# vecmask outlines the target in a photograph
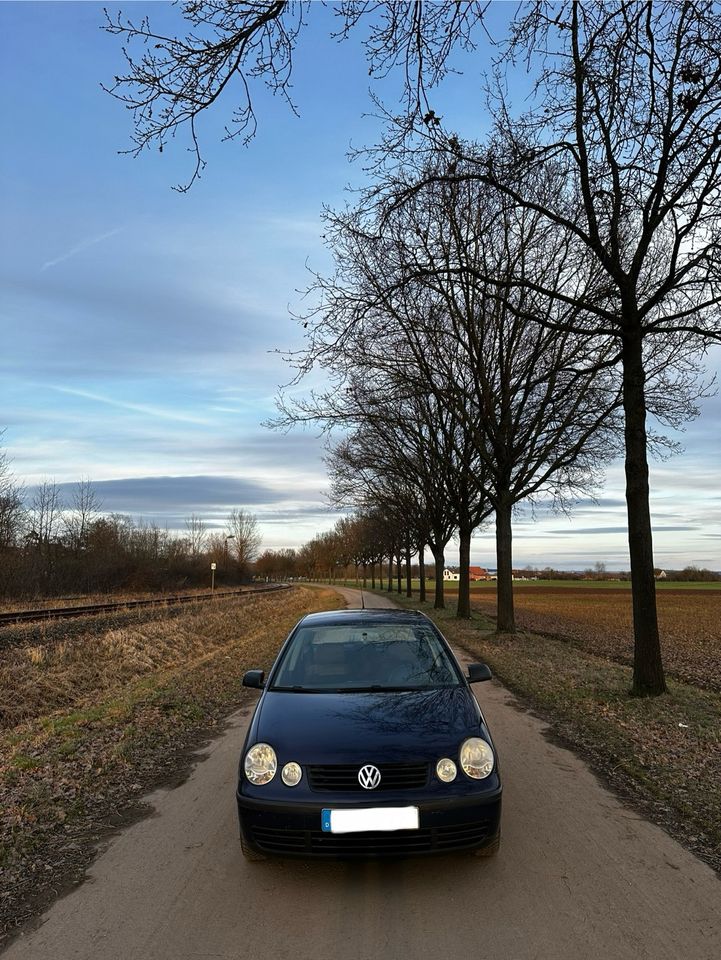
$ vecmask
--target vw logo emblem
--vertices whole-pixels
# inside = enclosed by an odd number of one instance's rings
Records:
[[[358,780],[361,786],[366,789],[374,789],[380,784],[381,778],[381,774],[377,767],[369,764],[362,767],[358,774]]]

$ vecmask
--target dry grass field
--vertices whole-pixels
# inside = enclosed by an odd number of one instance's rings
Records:
[[[437,622],[447,637],[490,666],[501,681],[549,722],[550,731],[578,750],[613,787],[721,872],[721,698],[719,691],[721,652],[721,591],[663,590],[659,601],[669,692],[661,697],[646,699],[630,697],[632,643],[629,591],[575,587],[526,587],[517,590],[517,618],[522,630],[515,635],[497,634],[490,614],[495,612],[495,591],[474,591],[474,613],[472,621],[456,620],[451,596],[446,611],[432,611],[432,605],[393,596],[401,605],[422,609]]]
[[[3,630],[13,642],[0,648],[0,938],[35,910],[52,891],[82,875],[99,837],[138,812],[137,797],[187,768],[194,749],[234,710],[253,697],[240,683],[246,669],[269,667],[290,628],[305,612],[344,606],[337,593],[299,586],[290,591],[241,601],[231,598],[201,604],[64,621]]]
[[[550,587],[523,586],[515,592],[517,623],[521,629],[547,634],[567,640],[588,652],[622,663],[632,663],[632,618],[630,590],[624,588]],[[658,592],[658,609],[664,662],[669,675],[697,686],[721,692],[721,590],[664,588]],[[474,608],[487,615],[495,613],[495,592],[473,595]]]
[[[260,653],[265,654],[263,637],[281,637],[289,616],[301,615],[306,596],[315,596],[305,591],[296,591],[279,601],[272,597],[261,597],[237,602],[232,597],[180,607],[144,609],[69,620],[44,622],[4,628],[0,640],[13,640],[5,647],[0,647],[0,729],[13,727],[21,721],[71,707],[82,707],[87,700],[94,702],[134,680],[201,662],[226,647],[232,646],[236,656],[251,657],[254,644],[260,639]]]

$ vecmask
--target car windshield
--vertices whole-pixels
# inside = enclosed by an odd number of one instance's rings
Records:
[[[383,690],[419,690],[460,685],[460,677],[442,641],[430,626],[422,624],[350,623],[316,626],[300,626],[287,648],[271,686],[275,690],[334,692],[359,692]]]

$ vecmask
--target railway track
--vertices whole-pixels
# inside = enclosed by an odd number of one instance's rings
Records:
[[[286,584],[264,584],[260,586],[230,591],[217,591],[201,594],[167,596],[148,599],[118,601],[62,607],[4,612],[0,613],[0,627],[10,625],[32,622],[90,616],[103,613],[137,608],[200,602],[226,597],[253,596],[263,593],[272,592],[291,588]]]

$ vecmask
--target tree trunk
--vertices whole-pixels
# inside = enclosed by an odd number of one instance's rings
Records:
[[[462,524],[459,531],[460,536],[459,553],[460,575],[458,587],[457,618],[462,619],[470,619],[471,615],[470,594],[470,555],[471,529]]]
[[[406,559],[406,598],[412,598],[412,585],[411,554],[411,548],[410,541],[408,538],[406,541],[405,553]]]
[[[384,588],[383,563],[383,558],[380,556],[378,565],[379,569],[379,588],[382,592]]]
[[[363,561],[362,568],[362,586],[365,590],[367,586],[367,564]]]
[[[636,696],[657,696],[666,691],[659,636],[657,616],[648,474],[645,391],[645,379],[640,332],[634,332],[623,339],[623,403],[625,419],[625,470],[634,631],[634,657],[632,694]]]
[[[444,552],[442,548],[433,549],[435,564],[435,588],[434,609],[445,609],[444,596],[443,571],[444,569]]]
[[[515,624],[513,592],[512,545],[512,504],[499,499],[496,509],[496,540],[497,562],[497,632],[515,633]]]
[[[397,566],[396,570],[397,576],[397,593],[400,595],[402,592],[402,552],[400,548],[396,558],[397,562]]]
[[[424,554],[425,544],[421,544],[419,547],[419,599],[422,603],[426,601],[425,563]]]
[[[375,564],[374,560],[371,564],[371,589],[375,591],[376,585]]]
[[[393,587],[393,554],[391,550],[388,560],[388,584],[387,591],[392,593]]]

